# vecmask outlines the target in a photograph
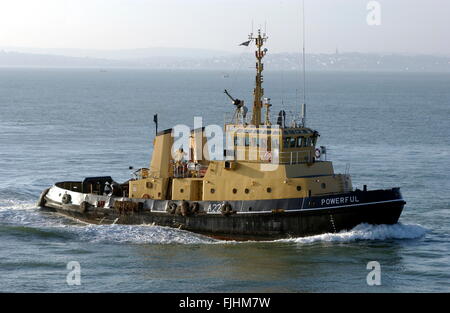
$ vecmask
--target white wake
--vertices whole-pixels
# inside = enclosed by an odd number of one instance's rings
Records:
[[[291,242],[303,244],[307,244],[317,242],[351,242],[361,240],[377,240],[400,239],[415,239],[424,236],[428,230],[420,225],[414,224],[406,224],[398,223],[391,225],[382,225],[360,224],[348,231],[344,231],[337,233],[328,233],[319,235],[286,239],[276,240],[276,242]]]

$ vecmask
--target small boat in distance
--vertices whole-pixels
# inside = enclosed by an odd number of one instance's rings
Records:
[[[396,224],[405,204],[399,188],[379,190],[368,190],[365,184],[362,190],[353,188],[350,175],[334,173],[332,162],[326,159],[326,147],[316,147],[320,132],[305,126],[305,104],[301,105],[303,113],[298,119],[295,115],[289,123],[285,112],[281,110],[274,120],[270,116],[270,99],[264,98],[263,79],[263,59],[267,52],[263,47],[267,38],[259,29],[256,35],[250,34],[249,40],[256,43],[256,75],[251,116],[243,101],[233,97],[225,90],[235,108],[232,118],[224,127],[227,148],[223,159],[211,159],[204,152],[209,143],[206,139],[204,128],[194,129],[186,151],[180,149],[173,153],[174,138],[172,128],[158,132],[154,138],[152,159],[149,167],[136,170],[135,177],[119,185],[110,176],[100,177],[90,177],[80,181],[66,181],[57,183],[41,193],[38,205],[87,222],[99,224],[151,224],[174,227],[215,237],[230,239],[272,239],[305,236],[348,230],[361,223],[378,224]]]

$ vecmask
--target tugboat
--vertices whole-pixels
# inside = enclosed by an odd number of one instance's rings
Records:
[[[225,90],[235,108],[231,121],[225,124],[226,148],[221,158],[209,158],[208,141],[203,127],[191,130],[188,144],[174,151],[174,129],[159,131],[154,138],[152,159],[149,168],[142,168],[134,172],[136,176],[124,183],[118,185],[110,176],[100,177],[88,177],[81,181],[68,181],[60,182],[43,191],[38,201],[39,206],[88,222],[98,224],[151,224],[178,228],[219,238],[243,240],[254,239],[272,239],[307,236],[349,230],[361,223],[378,224],[396,224],[405,204],[399,188],[381,190],[353,189],[351,178],[348,174],[335,174],[331,160],[327,160],[325,146],[315,147],[320,133],[305,126],[305,103],[302,104],[302,114],[288,123],[285,111],[279,112],[273,125],[270,116],[270,99],[264,98],[263,79],[263,59],[267,52],[263,47],[268,37],[258,29],[257,35],[250,34],[249,41],[256,43],[256,75],[251,117],[242,100],[234,98]]]

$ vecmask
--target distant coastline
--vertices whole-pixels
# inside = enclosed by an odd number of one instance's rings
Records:
[[[26,52],[0,48],[0,67],[15,68],[96,68],[106,69],[119,68],[150,69],[176,69],[221,70],[225,71],[244,70],[253,67],[252,54],[246,53],[235,54],[227,52],[189,49],[187,52],[168,48],[107,51],[83,50],[78,53],[71,51],[55,51],[47,53]],[[306,54],[307,71],[367,71],[422,72],[450,72],[450,56],[416,55],[365,53],[338,52],[334,53]],[[298,71],[301,67],[301,60],[298,53],[276,53],[267,55],[266,66],[272,70]],[[54,53],[68,53],[66,55]]]

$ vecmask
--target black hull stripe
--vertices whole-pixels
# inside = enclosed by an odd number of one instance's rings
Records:
[[[404,200],[402,199],[397,199],[393,200],[390,200],[373,202],[354,204],[338,206],[325,207],[309,209],[297,209],[285,210],[284,212],[288,213],[289,212],[298,212],[311,211],[315,211],[333,209],[348,207],[363,206],[368,205],[379,204],[395,202],[404,202]],[[267,213],[272,213],[272,211],[249,211],[247,212],[235,212],[238,214],[253,214],[258,213],[256,214]],[[220,212],[216,213],[208,212],[208,214],[221,214]]]
[[[389,200],[373,202],[362,203],[345,205],[339,206],[335,206],[325,207],[313,209],[291,210],[294,211],[309,211],[313,210],[332,209],[337,208],[350,207],[367,205],[378,204],[394,202],[404,202],[404,200],[402,199],[396,199],[392,200]]]
[[[326,207],[306,209],[293,209],[285,210],[284,213],[295,212],[318,211],[325,210],[342,208],[349,207],[354,207],[372,205],[387,203],[400,202],[406,202],[402,199],[395,199],[393,200],[389,200],[373,202],[362,203],[337,206]],[[274,213],[270,210],[263,211],[237,211],[236,214],[244,215],[249,214],[247,215],[254,214],[270,214]],[[205,212],[209,215],[222,215],[222,212]],[[159,210],[152,210],[149,212],[160,213],[164,213],[168,214],[167,211]],[[62,203],[56,202],[54,203],[61,207],[62,207]],[[49,198],[48,200],[52,201]]]

